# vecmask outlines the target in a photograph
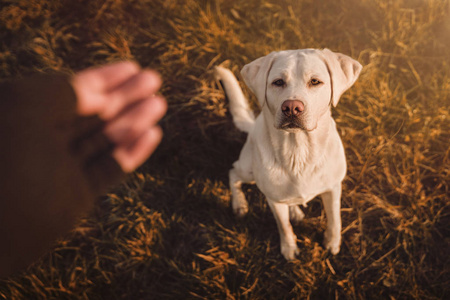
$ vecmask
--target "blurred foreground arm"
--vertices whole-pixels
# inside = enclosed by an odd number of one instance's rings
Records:
[[[157,123],[164,114],[167,106],[164,98],[155,95],[160,88],[161,80],[157,73],[140,69],[138,65],[130,62],[124,62],[83,71],[71,78],[57,75],[42,75],[17,81],[0,84],[0,159],[2,167],[0,179],[0,277],[5,276],[28,265],[44,253],[54,240],[70,230],[77,220],[92,207],[95,200],[123,178],[124,172],[131,172],[146,160],[156,148],[162,137],[162,132]]]

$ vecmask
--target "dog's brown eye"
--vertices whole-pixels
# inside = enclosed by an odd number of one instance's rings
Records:
[[[317,79],[313,78],[312,80],[311,78],[310,84],[314,86],[321,84],[322,82]]]
[[[281,79],[277,79],[279,80],[275,80],[272,84],[276,86],[279,86],[280,87],[285,85],[285,81]]]

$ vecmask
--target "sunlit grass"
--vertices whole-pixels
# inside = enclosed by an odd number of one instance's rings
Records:
[[[229,299],[343,298],[354,299],[444,299],[450,296],[449,236],[450,214],[449,196],[450,190],[450,1],[325,0],[240,1],[55,1],[33,0],[4,5],[0,13],[0,76],[5,78],[55,70],[70,73],[90,66],[123,59],[134,59],[144,66],[157,69],[165,79],[162,91],[171,106],[162,124],[166,135],[156,154],[124,184],[101,200],[92,214],[81,221],[71,235],[56,244],[50,253],[24,273],[0,282],[0,297],[7,299],[182,299],[186,298]],[[245,191],[250,203],[250,214],[243,220],[235,219],[229,207],[228,170],[237,158],[245,136],[234,127],[227,111],[227,103],[211,72],[213,65],[224,64],[238,76],[243,65],[275,49],[327,48],[350,55],[364,64],[363,72],[354,86],[344,94],[333,113],[345,146],[348,164],[342,200],[343,244],[339,255],[331,256],[320,246],[325,226],[325,217],[319,200],[308,205],[304,222],[295,228],[301,253],[298,261],[286,263],[280,254],[276,225],[262,194],[254,186],[246,186]],[[245,89],[254,108],[258,110],[255,98]]]

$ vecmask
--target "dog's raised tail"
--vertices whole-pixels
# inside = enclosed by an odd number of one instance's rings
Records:
[[[218,66],[216,66],[214,71],[216,79],[220,81],[225,91],[226,95],[229,100],[230,113],[231,113],[235,126],[242,131],[247,132],[247,133],[253,128],[255,121],[254,113],[250,108],[247,100],[243,93],[241,88],[236,78],[232,72],[228,69]]]

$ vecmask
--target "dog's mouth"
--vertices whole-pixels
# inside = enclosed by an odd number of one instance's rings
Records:
[[[312,127],[314,128],[309,128],[305,122],[305,121],[299,118],[286,118],[282,119],[277,128],[281,130],[284,130],[290,132],[295,132],[299,130],[307,131],[309,132],[314,130],[318,127],[316,126]]]
[[[302,130],[306,129],[302,122],[297,118],[284,118],[280,123],[279,125],[279,129],[286,130],[298,129],[302,129]]]
[[[298,124],[295,122],[289,122],[281,124],[280,129],[303,129],[303,127],[299,124]]]

